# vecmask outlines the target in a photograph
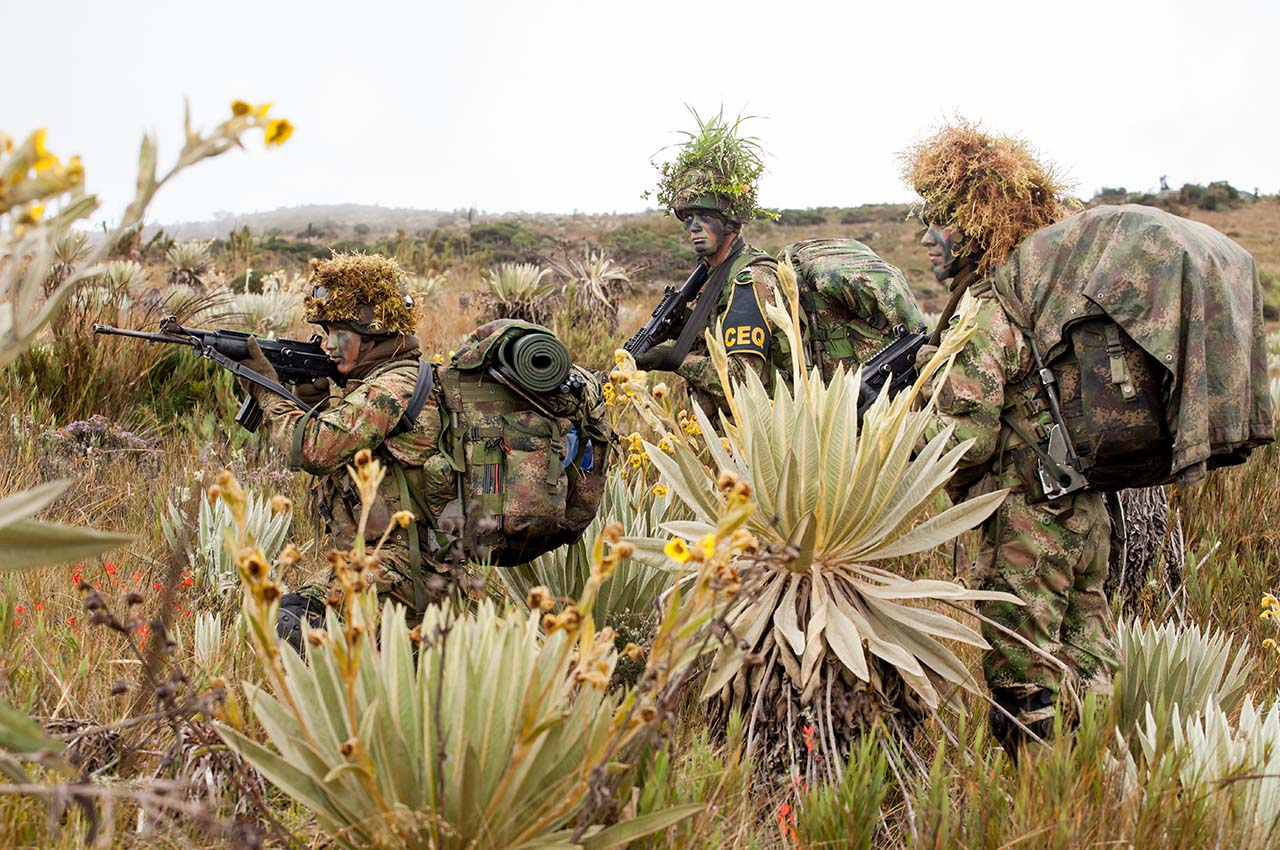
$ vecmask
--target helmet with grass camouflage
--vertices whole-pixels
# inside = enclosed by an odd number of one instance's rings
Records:
[[[687,134],[687,141],[681,145],[675,159],[658,166],[660,178],[656,194],[659,204],[676,214],[682,210],[696,208],[717,210],[729,221],[744,223],[756,218],[777,218],[776,214],[757,205],[757,182],[764,169],[761,146],[756,138],[741,135],[740,128],[746,117],[741,116],[731,121],[725,119],[722,111],[705,120],[693,112],[699,128]]]
[[[347,324],[360,333],[373,335],[414,334],[419,316],[415,303],[401,284],[402,271],[394,260],[380,256],[340,252],[327,260],[311,260],[309,277],[312,287],[304,302],[306,321],[314,323]]]

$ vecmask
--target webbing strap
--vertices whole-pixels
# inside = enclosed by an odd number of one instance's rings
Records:
[[[1123,348],[1119,327],[1112,322],[1107,322],[1104,326],[1104,334],[1111,373],[1111,382],[1119,387],[1123,399],[1127,402],[1135,400],[1138,394],[1124,357]]]
[[[327,399],[323,399],[305,413],[295,426],[292,436],[289,457],[289,464],[291,468],[297,469],[302,467],[302,446],[305,435],[305,430],[312,418],[316,416]]]
[[[1012,418],[1002,415],[1000,420],[1007,424],[1029,449],[1035,453],[1055,479],[1061,480],[1067,477],[1067,473],[1058,462],[1054,460],[1050,454],[1040,446],[1030,434]]]
[[[413,587],[415,613],[420,614],[424,610],[426,597],[422,569],[421,555],[419,549],[419,538],[416,518],[407,525],[409,565]],[[399,490],[400,510],[409,510],[414,505],[405,474],[399,463],[390,463]]]
[[[414,389],[400,420],[395,427],[387,435],[387,439],[406,432],[413,428],[417,418],[429,397],[434,383],[434,371],[432,365],[422,358],[419,362],[419,370]]]

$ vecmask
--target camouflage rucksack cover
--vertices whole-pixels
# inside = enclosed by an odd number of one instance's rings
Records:
[[[500,566],[515,566],[578,539],[595,516],[602,496],[611,440],[599,376],[569,362],[567,352],[550,331],[536,324],[500,319],[480,327],[455,354],[449,367],[436,367],[440,390],[442,426],[437,464],[448,464],[452,492],[426,494],[433,515],[443,518],[439,524],[456,542],[459,537],[468,558]],[[559,368],[564,376],[552,389],[530,389]]]
[[[1210,227],[1143,205],[1094,207],[1030,234],[992,275],[993,289],[1015,323],[1030,337],[1056,379],[1064,423],[1079,459],[1079,469],[1093,489],[1112,490],[1200,480],[1208,469],[1242,462],[1253,448],[1275,440],[1268,383],[1261,289],[1253,258],[1237,244]]]
[[[822,238],[796,242],[784,247],[778,256],[780,261],[789,256],[796,270],[801,305],[808,323],[807,343],[812,364],[819,366],[824,377],[829,378],[839,363],[855,369],[894,339],[894,329],[902,324],[911,332],[924,331],[926,320],[901,271],[881,258],[865,244],[852,239]]]

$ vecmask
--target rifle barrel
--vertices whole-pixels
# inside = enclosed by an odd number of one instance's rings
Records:
[[[191,344],[192,339],[160,333],[152,333],[94,323],[92,327],[95,333],[107,335],[116,335],[144,339],[157,342]]]

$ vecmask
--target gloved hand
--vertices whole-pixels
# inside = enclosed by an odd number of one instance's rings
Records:
[[[330,394],[330,383],[328,378],[321,378],[311,383],[298,383],[294,388],[295,395],[309,408],[328,401]]]
[[[650,349],[635,358],[637,367],[639,369],[647,371],[658,369],[666,358],[669,352],[669,348],[665,346],[659,346]]]
[[[938,351],[938,346],[926,344],[921,346],[917,353],[915,360],[916,369],[921,370],[925,367]]]
[[[248,357],[238,362],[244,366],[271,380],[278,382],[278,374],[274,368],[265,356],[255,338],[251,336],[247,340]],[[252,392],[251,388],[256,385],[241,377],[240,383],[245,392]]]

